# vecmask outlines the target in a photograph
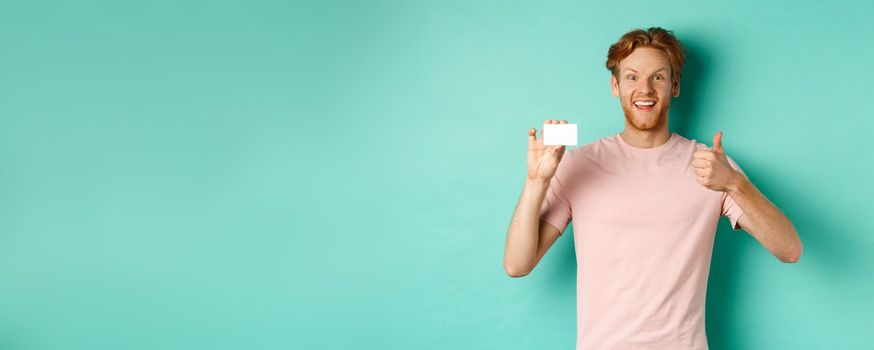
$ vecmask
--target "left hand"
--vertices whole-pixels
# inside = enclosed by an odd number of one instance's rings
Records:
[[[692,162],[698,183],[707,188],[716,191],[726,191],[733,185],[738,173],[730,165],[721,144],[722,133],[720,130],[713,138],[713,147],[707,149],[694,152]]]

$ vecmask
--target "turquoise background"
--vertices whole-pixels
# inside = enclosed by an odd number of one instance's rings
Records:
[[[623,114],[611,95],[605,61],[608,46],[631,28],[661,26],[673,30],[689,50],[681,94],[670,110],[671,130],[709,144],[717,130],[724,131],[723,145],[758,187],[793,220],[806,247],[798,264],[782,264],[745,231],[730,232],[726,218],[720,220],[708,290],[707,329],[711,349],[874,349],[870,318],[874,309],[871,136],[874,131],[871,4],[860,1],[619,2],[419,1],[161,1],[2,1],[0,8],[0,349],[573,349],[576,332],[575,260],[571,233],[563,235],[529,276],[510,279],[501,268],[506,231],[525,177],[526,130],[551,117],[579,123],[581,145],[623,130]]]

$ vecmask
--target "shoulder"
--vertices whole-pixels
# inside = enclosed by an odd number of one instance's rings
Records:
[[[690,153],[693,153],[697,151],[710,149],[707,144],[701,142],[694,138],[688,138],[680,134],[675,132],[675,136],[679,138],[675,146],[676,149]]]

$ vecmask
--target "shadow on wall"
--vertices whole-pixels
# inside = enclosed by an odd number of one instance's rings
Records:
[[[809,283],[817,286],[828,285],[850,288],[858,283],[858,277],[864,274],[866,260],[862,248],[852,252],[851,247],[864,247],[864,243],[852,237],[864,237],[866,233],[852,231],[860,229],[844,225],[845,220],[834,214],[834,209],[813,200],[801,198],[806,194],[805,190],[776,180],[793,174],[774,174],[776,170],[768,166],[766,160],[757,160],[753,162],[745,162],[745,170],[755,186],[791,219],[804,245],[802,257],[796,264],[784,264],[786,269],[804,269],[804,275],[811,279]],[[738,291],[779,288],[773,285],[749,285],[744,277],[758,267],[747,264],[750,260],[745,252],[756,251],[754,255],[766,254],[772,258],[768,264],[783,264],[746,231],[732,231],[728,220],[721,218],[716,236],[708,286],[706,312],[707,336],[711,350],[721,350],[751,348],[739,335],[745,334],[745,319],[771,317],[765,312],[758,315],[744,315],[738,311],[742,295]],[[757,168],[756,163],[765,164]],[[793,290],[788,293],[803,292]]]
[[[706,332],[708,340],[708,347],[713,350],[744,348],[742,339],[738,337],[740,328],[739,315],[735,313],[738,305],[738,293],[745,267],[738,263],[742,259],[734,259],[742,249],[751,249],[749,242],[742,239],[745,231],[733,231],[727,219],[720,217],[714,244],[714,250],[710,268],[705,311]],[[682,78],[680,96],[672,102],[669,118],[670,130],[692,139],[691,132],[700,121],[701,116],[699,106],[708,100],[706,88],[710,80],[716,63],[707,47],[706,41],[688,37],[682,39],[686,50],[686,61]],[[746,162],[733,156],[738,163],[742,165],[747,175],[752,179],[754,175]],[[708,139],[702,141],[710,146]]]
[[[809,190],[791,185],[798,182],[778,180],[799,175],[788,173],[779,173],[781,168],[770,166],[769,159],[750,159],[739,156],[732,156],[742,167],[756,187],[791,219],[804,245],[802,257],[798,263],[786,265],[787,268],[811,270],[808,275],[816,279],[810,282],[819,285],[853,286],[861,273],[859,268],[865,264],[864,251],[851,252],[847,248],[862,246],[864,242],[853,242],[853,237],[865,237],[867,233],[851,231],[859,229],[850,227],[825,204],[810,197]],[[766,314],[756,315],[742,315],[738,310],[740,303],[740,291],[774,286],[747,286],[745,277],[755,266],[746,266],[743,252],[755,250],[772,257],[772,264],[784,264],[765,249],[757,239],[744,230],[733,231],[728,220],[721,216],[715,239],[708,285],[706,309],[706,325],[709,348],[713,350],[744,349],[751,346],[742,336],[745,332],[744,320],[753,317],[770,317]],[[716,62],[708,51],[706,41],[689,38],[683,38],[687,56],[680,96],[672,103],[670,116],[671,130],[688,137],[690,132],[698,122],[700,106],[705,104],[713,97],[707,96],[707,88]],[[751,150],[746,154],[756,154]]]
[[[693,125],[697,122],[696,117],[700,118],[697,108],[705,99],[706,90],[702,87],[706,86],[710,78],[709,74],[713,69],[713,60],[703,44],[693,39],[683,38],[683,44],[686,50],[686,62],[683,68],[683,74],[680,87],[680,95],[671,102],[669,117],[669,128],[673,131],[688,138]]]

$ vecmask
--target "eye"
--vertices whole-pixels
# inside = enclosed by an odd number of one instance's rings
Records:
[[[656,75],[654,78],[657,80],[663,80],[662,76],[660,75]]]
[[[633,75],[628,75],[627,74],[626,79],[631,80],[636,80],[636,77]]]

